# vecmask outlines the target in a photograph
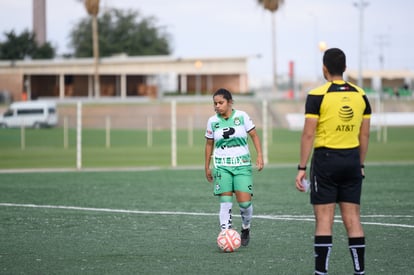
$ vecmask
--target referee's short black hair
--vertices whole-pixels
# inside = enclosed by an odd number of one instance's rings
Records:
[[[331,75],[342,75],[344,72],[346,68],[346,58],[345,54],[341,49],[337,48],[333,48],[326,50],[323,57],[323,64]]]

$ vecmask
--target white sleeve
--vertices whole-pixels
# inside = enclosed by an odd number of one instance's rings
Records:
[[[207,124],[206,128],[205,137],[208,139],[214,139],[214,135],[213,131],[212,126],[211,118],[209,118]]]
[[[255,128],[255,126],[252,120],[247,113],[244,112],[243,117],[244,115],[244,123],[246,132],[248,132]]]

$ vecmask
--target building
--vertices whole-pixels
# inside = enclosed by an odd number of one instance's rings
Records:
[[[374,93],[378,91],[381,91],[386,94],[391,95],[400,95],[407,96],[411,97],[414,85],[414,72],[407,70],[364,70],[362,74],[363,87],[367,93]],[[357,83],[358,75],[357,71],[349,70],[351,71],[346,71],[347,80],[354,83]]]
[[[247,66],[248,57],[221,57],[199,58],[177,58],[169,56],[151,56],[131,57],[123,55],[99,59],[98,71],[100,83],[100,89],[99,94],[94,94],[94,82],[95,66],[93,58],[73,59],[35,60],[11,61],[0,61],[0,90],[7,90],[12,94],[13,100],[42,98],[49,97],[60,99],[75,97],[93,98],[110,97],[125,99],[129,97],[145,96],[158,97],[166,93],[181,94],[208,94],[221,87],[227,88],[236,93],[249,93]]]

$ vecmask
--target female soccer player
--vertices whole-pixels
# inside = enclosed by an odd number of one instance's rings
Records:
[[[214,107],[216,114],[209,118],[205,135],[206,139],[205,152],[205,173],[206,177],[209,182],[214,182],[214,195],[219,196],[220,206],[219,217],[221,230],[232,228],[232,216],[233,194],[234,193],[240,208],[242,222],[241,239],[242,246],[247,246],[250,239],[250,226],[253,210],[252,201],[253,190],[252,169],[251,158],[248,146],[248,133],[252,140],[257,154],[256,166],[260,172],[264,165],[260,140],[253,123],[248,114],[242,111],[233,109],[233,102],[232,95],[227,89],[218,89],[213,96]],[[214,168],[213,172],[210,168],[211,161],[213,161]]]

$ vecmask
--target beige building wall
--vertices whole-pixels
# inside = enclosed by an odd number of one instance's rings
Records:
[[[0,74],[0,91],[4,91],[9,92],[12,97],[12,101],[22,100],[22,92],[24,91],[23,76],[20,74],[10,74],[4,75]]]

